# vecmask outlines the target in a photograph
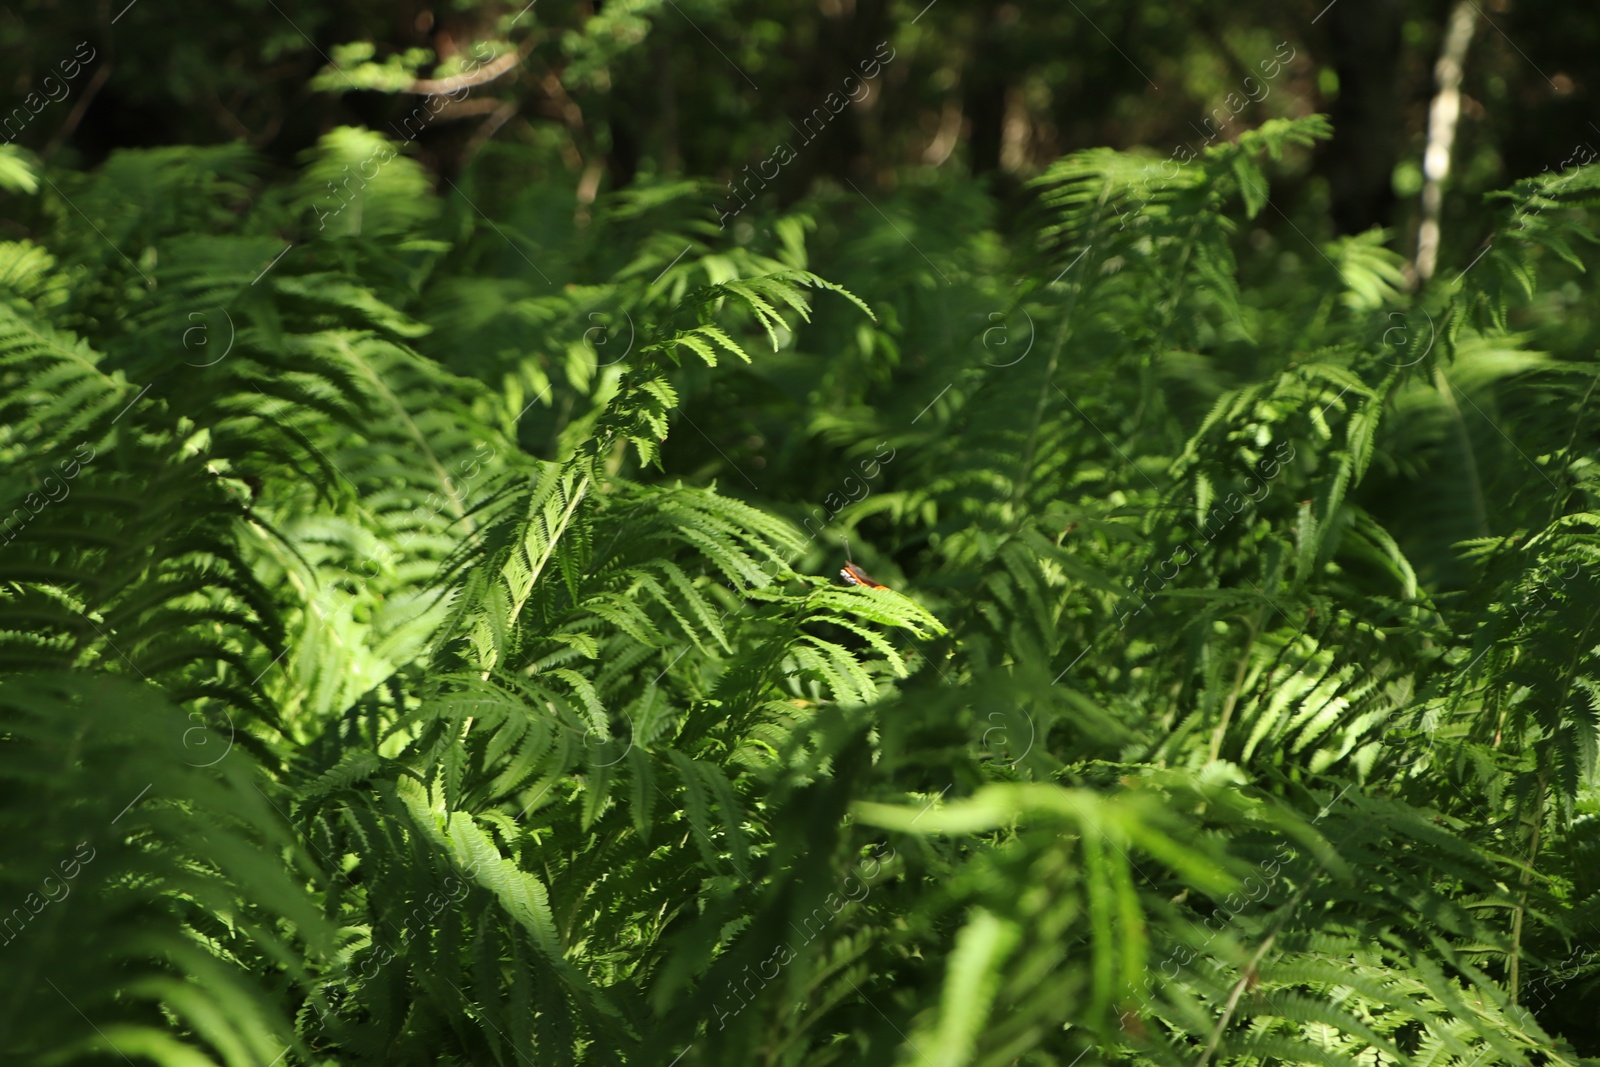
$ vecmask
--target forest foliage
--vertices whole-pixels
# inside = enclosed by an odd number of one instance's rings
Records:
[[[1600,742],[1600,488],[1591,269],[1600,228],[1600,168],[1564,166],[1489,197],[1495,232],[1419,288],[1386,230],[1307,237],[1274,201],[1334,132],[1325,115],[1276,116],[1180,158],[1151,149],[1068,151],[1005,206],[968,175],[923,177],[872,197],[829,183],[728,218],[730,183],[661,172],[584,197],[543,174],[552,152],[536,139],[476,144],[456,175],[429,170],[408,138],[354,124],[329,129],[288,169],[241,141],[122,149],[90,168],[0,149],[0,205],[19,231],[0,241],[0,897],[0,1045],[6,1063],[453,1064],[1569,1064],[1600,1062],[1596,757]],[[355,43],[320,70],[316,90],[390,92],[429,72],[423,58]],[[622,7],[573,37],[570,60],[588,78],[635,43]],[[876,581],[840,581],[848,559]]]

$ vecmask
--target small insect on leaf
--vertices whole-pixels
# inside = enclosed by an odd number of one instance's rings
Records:
[[[882,589],[888,587],[883,584],[874,580],[852,562],[847,562],[840,572],[840,576],[848,584]]]

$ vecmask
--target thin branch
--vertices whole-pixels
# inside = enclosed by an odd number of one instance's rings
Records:
[[[471,72],[441,79],[424,79],[413,81],[403,92],[421,95],[445,95],[492,81],[519,65],[527,54],[526,49],[504,55]]]
[[[458,121],[492,114],[504,105],[501,100],[491,97],[483,97],[476,99],[449,100],[433,117],[433,121]]]
[[[460,166],[465,167],[488,140],[508,121],[518,112],[518,105],[513,101],[499,102],[481,126],[473,134],[463,149]]]
[[[92,100],[108,79],[113,69],[111,64],[108,62],[101,65],[85,88],[79,100],[68,115],[63,125],[40,152],[41,160],[48,159],[70,136],[78,125]]]

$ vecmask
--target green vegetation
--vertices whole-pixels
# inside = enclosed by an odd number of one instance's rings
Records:
[[[0,154],[0,1059],[5,1063],[328,1064],[1530,1065],[1599,1063],[1600,438],[1590,269],[1600,240],[1600,172],[1578,151],[1533,178],[1487,182],[1486,140],[1467,142],[1464,183],[1490,195],[1445,210],[1438,272],[1414,264],[1411,208],[1369,228],[1355,178],[1323,174],[1338,128],[1316,107],[1312,30],[1288,44],[1264,10],[1125,8],[1153,36],[1077,39],[1082,12],[864,7],[851,15],[683,3],[504,9],[475,1],[439,15],[426,48],[363,4],[254,11],[173,30],[140,5],[84,23],[48,4],[28,4],[23,81],[44,95]],[[1107,123],[1163,138],[1189,105],[1151,102],[1145,68],[1227,110],[1177,147],[1085,148]],[[1072,130],[1036,89],[1080,85],[1051,44],[1106,77],[1104,99]],[[960,72],[966,121],[944,128],[937,70]],[[1428,71],[1441,28],[1418,14],[1403,36]],[[167,103],[137,146],[117,125]],[[999,125],[985,125],[986,78],[1002,88]],[[1505,77],[1498,51],[1467,82]],[[1393,188],[1422,188],[1397,160]],[[847,558],[875,582],[841,581]]]

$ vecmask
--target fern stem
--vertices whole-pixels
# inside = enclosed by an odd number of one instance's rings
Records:
[[[1528,858],[1520,879],[1519,900],[1514,913],[1511,951],[1508,967],[1508,982],[1510,1003],[1518,1004],[1520,964],[1520,944],[1530,884],[1541,841],[1543,813],[1547,798],[1549,770],[1549,746],[1539,748],[1537,778],[1538,790],[1530,836]],[[1573,647],[1573,651],[1566,674],[1566,683],[1556,708],[1558,713],[1567,706],[1581,655],[1588,646],[1588,639],[1596,617],[1591,614]]]
[[[1565,481],[1568,487],[1566,493],[1554,497],[1549,521],[1553,522],[1559,516],[1566,501],[1571,495],[1574,482],[1571,471],[1570,457],[1591,398],[1597,385],[1600,385],[1600,370],[1594,375],[1582,399],[1577,406],[1578,412],[1570,435],[1560,454],[1568,458]]]
[[[1231,991],[1222,1013],[1201,1056],[1195,1067],[1206,1067],[1219,1046],[1224,1032],[1245,990],[1257,976],[1257,966],[1274,943],[1277,935],[1311,887],[1312,882],[1308,882],[1289,901],[1280,917],[1274,922],[1272,930],[1255,951]]]
[[[1071,307],[1070,301],[1047,362],[1025,445],[1012,498],[1012,531],[1016,532],[1021,527],[1025,494],[1035,457],[1037,437],[1048,400],[1047,388],[1052,384],[1058,367],[1059,357],[1069,331]]]
[[[1053,343],[1043,376],[1026,440],[1012,499],[1012,532],[1020,530],[1023,514],[1023,503],[1037,448],[1038,435],[1049,398],[1048,390],[1053,385],[1062,351],[1070,333],[1071,324],[1076,305],[1084,287],[1082,278],[1093,267],[1092,262],[1071,286],[1063,310],[1061,326]],[[1103,185],[1094,220],[1087,229],[1088,236],[1096,234],[1111,191],[1111,184],[1108,179]],[[1095,244],[1091,242],[1079,258],[1086,257]]]
[[[445,468],[439,459],[430,442],[406,407],[365,360],[355,358],[347,343],[342,343],[346,353],[352,357],[352,361],[371,381],[372,386],[385,397],[406,427],[409,434],[416,442],[420,451],[434,471],[443,489],[455,507],[456,517],[463,520],[470,534],[476,527]],[[359,233],[360,216],[358,200],[357,228]]]
[[[532,567],[526,590],[514,605],[506,621],[507,632],[514,627],[538,580],[586,493],[591,481],[589,474],[585,474],[573,494],[538,559]],[[490,650],[481,679],[486,680],[498,659],[498,648]]]
[[[1541,753],[1538,780],[1538,792],[1533,815],[1527,864],[1520,877],[1519,900],[1513,915],[1512,934],[1508,965],[1508,990],[1510,1003],[1516,1005],[1519,1001],[1520,962],[1520,943],[1522,935],[1528,895],[1534,865],[1540,847],[1543,816],[1547,790],[1547,778],[1544,757]]]
[[[1435,384],[1450,414],[1460,441],[1463,455],[1468,470],[1475,516],[1480,536],[1488,536],[1489,528],[1479,472],[1470,439],[1467,433],[1462,415],[1453,395],[1453,389],[1440,366],[1436,365],[1434,369]]]
[[[1209,751],[1209,759],[1212,763],[1219,758],[1220,748],[1243,685],[1250,661],[1250,651],[1253,646],[1253,640],[1264,618],[1266,609],[1262,607],[1251,624],[1234,682],[1226,699],[1223,712],[1213,733]]]
[[[1132,417],[1132,423],[1136,434],[1155,395],[1155,365],[1173,323],[1184,286],[1188,262],[1199,234],[1201,216],[1196,213],[1186,234],[1174,269],[1171,287],[1161,309],[1161,323],[1156,333],[1155,340],[1147,357],[1141,364],[1140,377],[1140,398]]]

